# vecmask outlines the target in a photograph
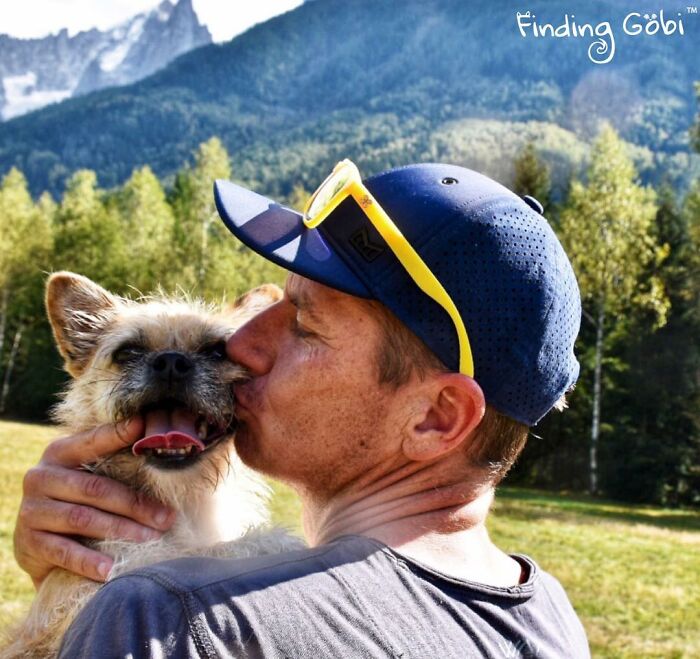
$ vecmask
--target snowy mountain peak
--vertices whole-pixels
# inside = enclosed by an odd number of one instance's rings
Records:
[[[162,22],[165,22],[169,20],[174,6],[170,0],[163,0],[159,6],[154,10],[156,13],[157,19]]]
[[[156,8],[133,17],[106,31],[94,29],[69,36],[67,29],[40,39],[18,39],[0,34],[0,118],[6,120],[68,97],[84,94],[105,87],[129,84],[147,76],[162,68],[179,55],[212,42],[210,32],[200,23],[190,0],[163,0]]]

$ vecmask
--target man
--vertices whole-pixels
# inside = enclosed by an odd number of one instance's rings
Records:
[[[228,228],[251,247],[291,271],[283,300],[260,314],[228,341],[227,355],[250,370],[252,380],[236,389],[239,424],[235,446],[246,464],[292,485],[302,499],[304,533],[311,549],[270,557],[232,561],[188,559],[166,563],[111,581],[88,605],[66,636],[61,656],[440,657],[491,656],[588,657],[586,636],[560,585],[525,556],[508,556],[491,543],[484,524],[496,487],[523,448],[528,429],[560,402],[579,374],[572,348],[580,321],[580,299],[571,266],[535,200],[521,198],[473,171],[447,165],[417,165],[386,172],[362,182],[354,165],[344,160],[313,196],[303,217],[233,183],[217,182],[216,205]],[[51,446],[28,484],[15,538],[19,563],[39,582],[54,563],[97,577],[110,567],[106,559],[60,535],[71,532],[96,537],[118,533],[138,539],[168,527],[167,517],[155,523],[154,511],[112,483],[74,471],[80,462],[135,441],[143,430],[137,420],[124,428],[96,430],[87,449],[84,437],[67,438]]]

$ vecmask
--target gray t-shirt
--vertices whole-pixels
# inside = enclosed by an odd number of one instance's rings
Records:
[[[577,659],[590,657],[585,632],[559,582],[524,555],[513,556],[526,571],[526,581],[515,587],[495,587],[451,578],[409,560],[376,541],[358,536],[346,536],[325,546],[276,555],[236,560],[228,559],[189,558],[166,562],[119,577],[103,586],[67,632],[59,657],[90,659],[156,657],[229,657],[297,659],[437,658],[442,659],[472,657]]]

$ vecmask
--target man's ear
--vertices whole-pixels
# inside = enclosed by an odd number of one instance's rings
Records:
[[[464,442],[481,421],[485,412],[485,399],[481,388],[473,378],[457,373],[437,374],[426,381],[422,405],[418,406],[411,422],[406,428],[402,448],[405,456],[414,461],[428,461],[439,457],[453,450]]]
[[[51,275],[47,281],[45,298],[47,313],[59,351],[65,361],[65,368],[71,376],[76,377],[82,373],[95,351],[102,333],[111,321],[114,311],[119,304],[119,299],[86,277],[69,272],[59,272]]]

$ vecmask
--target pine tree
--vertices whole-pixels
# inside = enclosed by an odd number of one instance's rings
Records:
[[[654,191],[637,184],[635,167],[625,151],[625,145],[612,128],[606,126],[602,130],[592,149],[590,165],[586,184],[577,181],[572,184],[570,195],[562,212],[560,229],[563,242],[577,276],[584,304],[584,317],[595,326],[595,334],[592,416],[589,464],[591,493],[598,492],[598,446],[600,431],[602,390],[601,386],[606,342],[619,327],[625,313],[634,308],[645,308],[654,312],[654,325],[661,326],[665,321],[669,303],[659,277],[642,278],[652,263],[661,263],[669,250],[656,244],[653,230],[656,208]]]
[[[700,495],[700,477],[693,483],[691,464],[698,464],[698,441],[700,437],[697,410],[698,370],[700,366],[700,323],[693,321],[690,311],[691,294],[690,266],[691,254],[687,221],[676,200],[674,190],[666,184],[659,189],[659,205],[655,221],[657,245],[668,247],[668,257],[660,264],[650,263],[644,278],[659,277],[671,303],[666,324],[654,332],[655,314],[644,307],[626,315],[623,339],[609,351],[626,367],[614,377],[616,387],[606,394],[610,418],[614,418],[616,440],[605,445],[605,460],[601,460],[601,480],[607,483],[605,492],[617,499],[673,505],[691,502]]]
[[[539,158],[533,143],[529,141],[520,152],[514,163],[515,175],[513,191],[520,196],[527,195],[534,197],[542,205],[546,216],[550,209],[551,182],[549,169]]]
[[[685,252],[686,274],[684,293],[685,319],[693,337],[692,351],[695,358],[690,367],[693,387],[685,407],[686,413],[692,421],[694,429],[693,444],[694,449],[692,466],[686,465],[686,473],[694,479],[695,503],[700,502],[700,180],[696,180],[686,197],[682,211],[686,223],[688,239]]]

